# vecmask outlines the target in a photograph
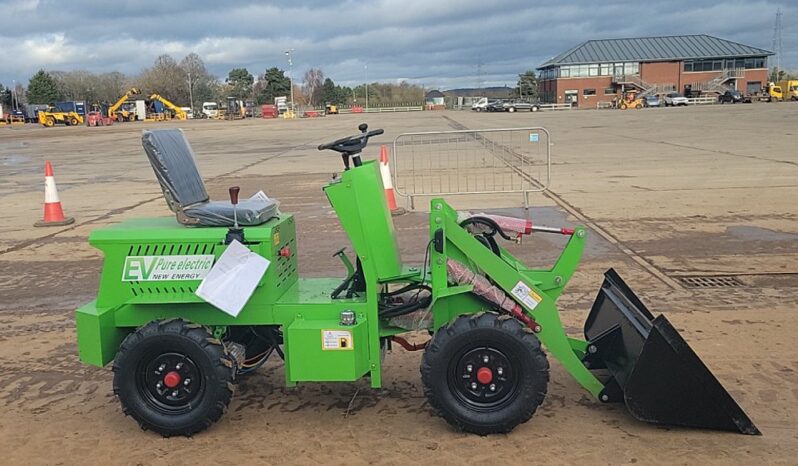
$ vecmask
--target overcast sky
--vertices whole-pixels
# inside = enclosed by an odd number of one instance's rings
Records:
[[[588,39],[705,33],[771,51],[776,9],[783,10],[783,68],[798,69],[798,3],[794,0],[778,2],[756,1],[675,0],[667,2],[608,0],[547,1],[517,0],[382,0],[366,2],[346,0],[235,1],[175,0],[0,0],[0,83],[10,86],[13,79],[25,83],[37,69],[138,72],[166,52],[178,60],[193,50],[201,56],[212,73],[223,78],[232,67],[245,66],[255,75],[272,66],[287,68],[285,49],[293,48],[295,77],[311,67],[318,67],[337,82],[351,85],[364,81],[392,81],[407,80],[431,88],[474,87],[481,78],[484,85],[514,84],[518,73],[536,67],[549,58]]]

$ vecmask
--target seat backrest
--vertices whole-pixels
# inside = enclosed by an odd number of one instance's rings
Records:
[[[182,130],[178,129],[159,129],[143,131],[142,144],[162,189],[170,209],[176,213],[181,212],[185,207],[201,203],[207,202],[209,198],[202,177],[199,172],[193,152]]]

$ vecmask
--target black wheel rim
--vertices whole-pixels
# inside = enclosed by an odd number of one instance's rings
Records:
[[[154,355],[149,358],[143,358],[137,369],[136,380],[137,389],[144,400],[153,408],[165,414],[180,414],[190,411],[195,404],[194,400],[200,400],[205,388],[202,375],[200,370],[193,360],[186,355],[178,352],[168,352]]]
[[[476,411],[485,412],[497,410],[510,403],[516,398],[518,392],[519,380],[518,362],[497,346],[485,345],[467,347],[457,356],[453,358],[448,371],[448,385],[454,396],[463,404]]]

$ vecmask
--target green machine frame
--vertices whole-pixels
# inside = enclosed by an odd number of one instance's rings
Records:
[[[226,228],[191,228],[179,225],[171,218],[135,219],[92,232],[90,242],[106,255],[97,299],[76,310],[80,360],[101,367],[110,362],[126,334],[153,320],[182,318],[217,329],[221,336],[228,325],[278,325],[284,328],[287,385],[308,381],[352,381],[369,374],[372,387],[381,387],[381,353],[385,346],[385,339],[407,331],[380,320],[378,313],[379,294],[393,283],[428,282],[432,288],[433,331],[460,315],[490,310],[491,306],[471,293],[471,286],[449,286],[445,264],[450,257],[465,264],[476,264],[508,293],[520,280],[543,298],[535,310],[526,310],[540,325],[539,338],[584,387],[596,396],[604,386],[579,361],[586,349],[586,342],[565,336],[555,302],[578,265],[587,232],[580,227],[571,238],[552,270],[529,270],[502,247],[500,258],[457,224],[457,213],[441,199],[431,200],[430,236],[441,230],[445,241],[441,253],[430,247],[430,267],[424,271],[401,263],[390,213],[385,202],[377,163],[370,161],[346,171],[324,189],[362,265],[367,290],[358,297],[332,299],[331,292],[341,281],[335,278],[298,278],[296,271],[296,232],[293,216],[283,214],[262,225],[243,229],[249,249],[273,261],[243,311],[234,318],[206,303],[194,294],[199,280],[157,281],[125,281],[123,275],[137,258],[183,254],[211,255],[216,259],[224,252]],[[320,331],[352,331],[353,346],[343,351],[323,350]],[[354,327],[344,326],[339,323],[341,311],[354,311],[358,322]],[[289,258],[279,255],[285,247],[292,252]]]
[[[754,425],[663,315],[655,318],[614,271],[609,270],[585,325],[585,340],[566,335],[556,303],[580,262],[587,237],[587,229],[541,229],[570,235],[556,263],[549,269],[531,269],[495,242],[488,246],[458,221],[458,214],[442,198],[431,199],[425,264],[414,266],[403,265],[377,162],[360,162],[359,155],[354,165],[323,188],[354,249],[356,268],[342,251],[338,253],[347,269],[345,278],[304,278],[298,276],[296,227],[293,216],[282,213],[261,225],[243,228],[244,245],[271,263],[241,312],[234,318],[195,295],[203,275],[226,249],[227,227],[184,227],[171,218],[133,219],[93,231],[88,240],[105,255],[97,298],[75,311],[79,354],[82,362],[101,367],[115,359],[125,337],[152,323],[179,319],[210,330],[217,346],[238,326],[280,328],[287,386],[305,382],[351,382],[368,375],[372,387],[382,387],[382,355],[408,329],[393,324],[380,308],[384,298],[411,285],[429,290],[429,305],[417,310],[432,315],[425,327],[435,340],[438,330],[461,321],[457,318],[487,312],[508,313],[500,306],[479,296],[476,283],[453,282],[448,266],[455,264],[487,280],[514,302],[513,314],[581,386],[601,401],[623,401],[636,418],[650,422],[758,433]],[[602,383],[590,370],[597,368],[607,369],[612,376]],[[368,136],[335,141],[344,147],[354,141],[364,147]],[[338,293],[346,283],[360,283],[343,294]]]

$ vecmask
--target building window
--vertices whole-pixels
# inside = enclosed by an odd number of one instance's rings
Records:
[[[560,77],[567,78],[571,76],[570,73],[570,68],[572,67],[566,66],[561,66],[559,70],[560,74]]]
[[[592,64],[588,65],[588,75],[592,77],[600,75],[599,74],[599,65],[597,64]]]
[[[600,66],[600,70],[599,74],[602,76],[607,76],[611,75],[612,64],[601,64]]]
[[[614,87],[609,87],[604,89],[604,95],[613,95],[617,94],[617,92]]]
[[[592,89],[592,88],[590,89],[583,89],[583,96],[595,96],[596,94],[596,89]]]
[[[699,72],[720,71],[724,69],[735,69],[740,68],[749,69],[766,68],[765,57],[752,57],[754,58],[736,59],[695,60],[688,60],[684,61],[683,68],[685,72]]]

